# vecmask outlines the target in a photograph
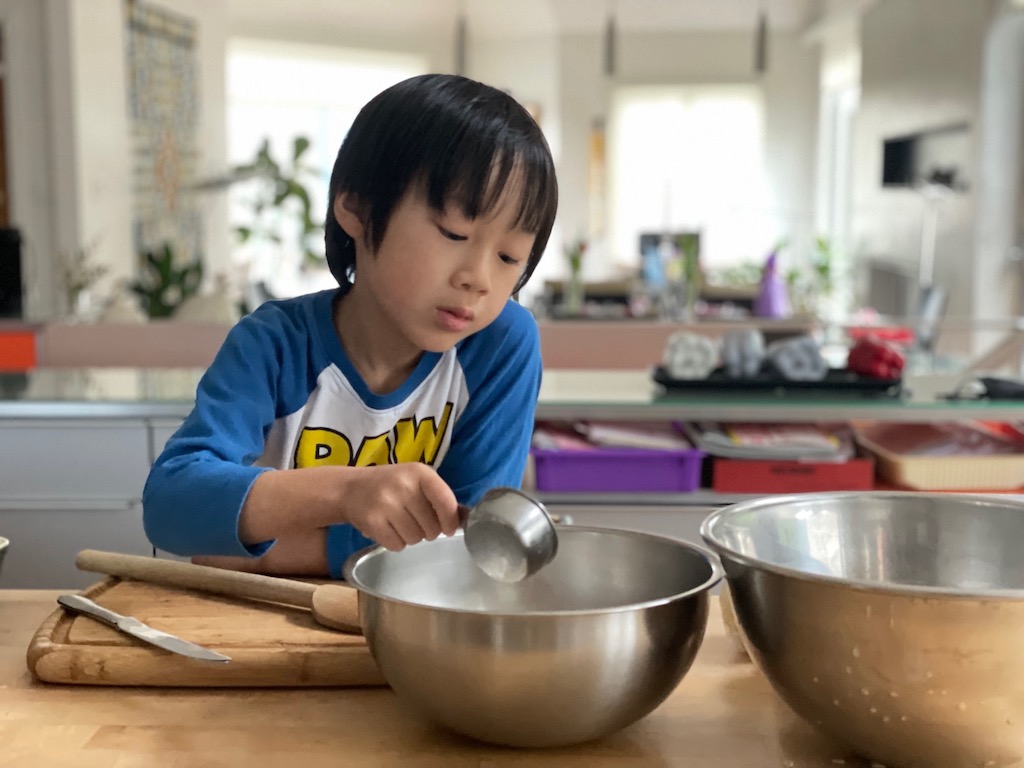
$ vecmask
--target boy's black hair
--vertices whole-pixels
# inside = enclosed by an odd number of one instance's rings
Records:
[[[552,156],[540,128],[527,111],[512,97],[496,88],[456,75],[430,74],[407,79],[381,92],[361,109],[340,148],[331,175],[325,224],[326,258],[332,273],[341,285],[351,282],[356,267],[353,239],[338,225],[333,212],[334,201],[342,191],[354,194],[361,206],[368,243],[375,252],[383,240],[391,214],[412,183],[422,184],[429,206],[441,212],[447,203],[459,206],[466,216],[473,219],[494,209],[513,173],[518,174],[516,227],[535,234],[534,246],[515,291],[530,278],[547,244],[557,210],[557,183]]]

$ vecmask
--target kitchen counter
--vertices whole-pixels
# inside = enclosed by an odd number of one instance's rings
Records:
[[[802,422],[816,421],[875,420],[902,422],[978,419],[997,421],[1024,419],[1024,401],[948,401],[941,397],[956,388],[957,375],[926,375],[906,377],[907,395],[899,398],[871,397],[736,395],[725,393],[664,394],[646,370],[545,370],[537,410],[538,419],[606,419],[659,421],[704,420]],[[183,419],[191,410],[202,369],[144,368],[109,368],[51,369],[0,375],[0,419],[145,418]]]
[[[389,689],[159,689],[64,686],[35,683],[26,668],[25,652],[35,629],[54,608],[58,591],[0,589],[0,765],[90,768],[125,766],[198,768],[202,766],[329,766],[349,765],[421,767],[545,766],[594,768],[627,766],[697,768],[720,765],[735,768],[868,768],[872,763],[852,756],[845,748],[821,736],[794,716],[727,636],[714,602],[707,636],[694,665],[677,690],[657,710],[634,725],[605,739],[571,748],[532,751],[500,748],[474,742],[433,726],[405,709]]]
[[[183,419],[191,411],[197,386],[204,369],[132,368],[41,368],[21,373],[0,373],[0,419],[67,419],[156,418]]]

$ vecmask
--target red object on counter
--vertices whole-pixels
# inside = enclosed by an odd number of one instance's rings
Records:
[[[868,326],[864,327],[856,327],[847,329],[847,333],[852,339],[857,340],[862,338],[871,337],[891,342],[906,344],[912,344],[915,340],[915,334],[912,329],[904,327],[881,327]]]
[[[899,348],[893,344],[873,336],[867,336],[857,340],[849,353],[847,363],[847,369],[860,375],[882,379],[897,379],[901,377],[905,362],[905,357]]]
[[[36,365],[36,337],[34,332],[28,331],[0,331],[0,372],[22,372],[34,369]]]

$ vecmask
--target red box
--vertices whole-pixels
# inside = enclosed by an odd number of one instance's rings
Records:
[[[854,458],[841,463],[767,460],[746,460],[714,458],[712,469],[712,486],[714,491],[727,493],[795,493],[837,491],[844,490],[872,490],[874,486],[874,460],[869,458]]]
[[[36,365],[36,342],[35,333],[30,331],[0,331],[0,371],[7,372],[20,372],[34,369]]]

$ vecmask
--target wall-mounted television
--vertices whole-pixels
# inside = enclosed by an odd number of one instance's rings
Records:
[[[964,191],[968,185],[967,170],[971,153],[969,126],[965,123],[922,131],[908,135],[884,139],[883,144],[882,187],[909,187],[925,184],[939,184],[958,191]]]

